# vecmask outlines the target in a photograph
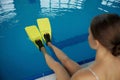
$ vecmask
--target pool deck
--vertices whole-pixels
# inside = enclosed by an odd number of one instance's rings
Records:
[[[56,80],[56,75],[55,74],[51,74],[40,78],[34,79],[37,80]],[[81,66],[85,68],[92,64],[94,61],[88,63],[81,65]]]

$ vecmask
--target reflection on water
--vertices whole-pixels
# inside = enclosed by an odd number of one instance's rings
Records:
[[[118,6],[118,3],[120,3],[120,0],[102,0],[102,3],[100,4],[104,5],[115,8],[120,8],[120,6]]]
[[[73,9],[80,10],[87,6],[88,5],[94,5],[90,3],[86,5],[85,6],[85,2],[90,1],[88,0],[38,0],[40,3],[39,2],[40,8],[39,14],[41,14],[41,16],[61,16],[65,14],[65,12],[72,12],[75,10]],[[5,21],[9,21],[10,19],[15,17],[17,13],[14,11],[16,10],[14,0],[0,0],[0,23],[4,22]],[[100,5],[98,8],[98,10],[104,11],[105,12],[109,12],[109,10],[103,7],[116,8],[114,9],[118,8],[117,9],[119,8],[120,10],[120,0],[101,0]],[[29,0],[30,4],[29,2],[29,5],[34,5],[32,4],[30,3],[36,3],[36,7],[37,5],[37,0]],[[27,4],[22,3],[25,5]],[[21,13],[23,13],[22,11]]]
[[[64,14],[64,12],[67,12],[65,11],[70,12],[73,11],[70,9],[78,9],[78,10],[83,8],[83,3],[86,1],[84,0],[40,0],[41,11],[42,15],[53,16],[60,16]]]
[[[110,12],[102,8],[98,7],[98,9],[105,12]]]
[[[11,0],[0,0],[0,23],[3,23],[1,22],[6,21],[14,17],[16,14],[14,11],[16,10],[13,3],[15,1]]]
[[[74,8],[75,9],[79,10],[83,9],[84,6],[86,1],[88,0],[40,0],[40,4],[41,10],[40,14],[47,16],[60,16],[64,14],[64,12],[72,12]],[[110,12],[105,8],[104,8],[105,6],[111,8],[117,9],[120,8],[119,4],[120,6],[120,0],[101,0],[100,5],[98,8],[98,10],[100,10],[106,12]],[[90,4],[86,4],[88,5],[92,5],[91,2]],[[104,7],[100,7],[103,6],[104,6]]]
[[[120,4],[120,0],[102,0],[102,3],[100,4],[107,6],[115,8],[120,8],[120,6],[117,5]]]
[[[101,3],[101,5],[111,8],[118,9],[120,9],[120,0],[102,0]],[[109,11],[101,7],[98,7],[98,9],[105,12],[109,12]]]

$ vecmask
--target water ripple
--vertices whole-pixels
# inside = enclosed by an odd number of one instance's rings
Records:
[[[3,21],[7,21],[12,18],[16,16],[15,10],[16,10],[14,5],[14,1],[12,0],[0,0],[0,23],[5,22]]]
[[[45,0],[47,1],[43,0],[40,0],[41,9],[41,13],[40,11],[41,15],[54,16],[60,16],[64,15],[64,12],[71,12],[73,8],[74,9],[78,9],[79,10],[83,8],[83,2],[84,4],[85,0]]]

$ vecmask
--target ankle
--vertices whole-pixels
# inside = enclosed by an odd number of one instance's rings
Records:
[[[51,42],[49,42],[46,44],[50,47],[52,47],[52,46]]]
[[[40,49],[38,50],[43,51],[41,50],[45,47],[43,46],[42,46],[38,48]]]
[[[41,40],[35,40],[35,42],[41,51],[42,46],[43,48],[44,46]]]
[[[50,36],[47,32],[45,35],[44,33],[45,42],[46,40],[46,44],[47,46],[49,42],[51,42]]]

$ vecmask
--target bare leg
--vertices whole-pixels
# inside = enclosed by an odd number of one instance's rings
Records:
[[[44,47],[41,47],[41,50],[45,57],[46,62],[51,69],[55,72],[57,79],[58,80],[70,80],[70,77],[68,73],[63,66],[54,60],[46,51]]]
[[[75,62],[65,55],[61,50],[56,47],[50,42],[47,43],[49,47],[53,50],[58,58],[62,63],[65,67],[71,76],[77,71],[82,68],[80,66],[80,65]]]
[[[47,33],[43,35],[45,36],[44,37],[46,41],[46,43],[55,53],[55,54],[57,57],[62,63],[67,70],[71,76],[77,71],[82,68],[80,67],[81,66],[69,58],[59,49],[52,44],[50,39],[50,35]]]
[[[57,77],[57,80],[70,80],[70,77],[68,73],[63,66],[54,60],[46,51],[46,50],[43,45],[41,40],[36,40],[35,43],[39,46],[39,50],[42,51],[42,52],[44,55],[46,62],[50,68],[54,71]]]

